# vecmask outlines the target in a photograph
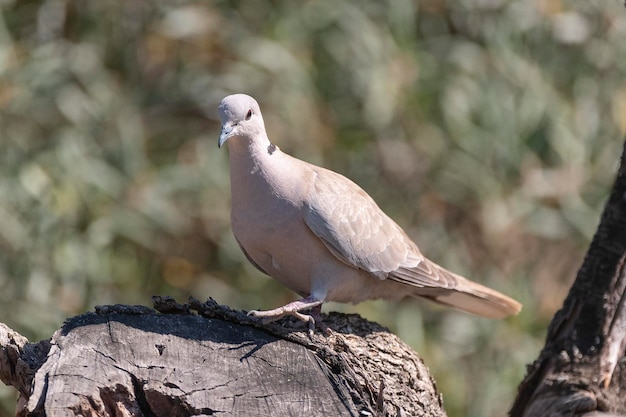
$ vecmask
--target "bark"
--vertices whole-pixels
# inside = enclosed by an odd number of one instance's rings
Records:
[[[554,317],[549,327],[545,346],[539,357],[528,369],[510,413],[511,417],[558,416],[603,416],[626,414],[626,359],[625,355],[626,339],[626,263],[626,143],[617,177],[601,218],[599,226],[575,281],[562,307]]]
[[[332,330],[329,335],[316,334],[310,337],[301,323],[285,320],[277,324],[262,325],[240,312],[218,305],[212,300],[202,303],[192,299],[182,306],[169,298],[155,298],[155,310],[134,306],[103,306],[90,313],[69,319],[48,341],[32,344],[6,326],[0,327],[0,377],[5,384],[14,386],[19,392],[17,415],[23,416],[199,416],[203,415],[236,416],[445,416],[440,395],[429,372],[419,357],[394,335],[378,325],[364,320],[357,316],[333,313],[324,318]]]

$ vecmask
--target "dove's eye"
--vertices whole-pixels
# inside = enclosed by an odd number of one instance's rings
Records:
[[[251,109],[249,109],[246,115],[245,120],[249,120],[251,117],[253,113]]]

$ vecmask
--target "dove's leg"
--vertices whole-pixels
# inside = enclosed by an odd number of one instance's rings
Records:
[[[281,307],[272,310],[262,311],[252,310],[247,314],[251,316],[263,319],[263,323],[268,323],[279,319],[286,316],[291,315],[303,321],[308,323],[310,328],[314,328],[316,322],[321,324],[321,307],[323,301],[311,296],[295,301]],[[304,314],[299,311],[312,309],[311,314]]]
[[[329,329],[325,323],[324,323],[321,311],[322,304],[319,305],[312,308],[311,309],[310,315],[313,319],[313,329],[309,321],[309,334],[311,334],[314,329],[314,326],[317,325],[324,334],[327,335],[329,334]]]

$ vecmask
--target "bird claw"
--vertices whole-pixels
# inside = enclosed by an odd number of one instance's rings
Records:
[[[322,301],[316,299],[312,297],[308,297],[301,300],[295,301],[284,306],[271,310],[259,311],[261,310],[251,310],[246,315],[262,319],[262,324],[267,324],[287,316],[292,316],[304,322],[308,323],[308,332],[310,337],[313,335],[316,325],[319,324],[323,331],[326,332],[327,327],[323,325],[320,312]],[[312,314],[304,314],[299,311],[307,309],[313,309]]]

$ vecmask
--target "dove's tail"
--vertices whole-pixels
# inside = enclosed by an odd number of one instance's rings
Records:
[[[436,288],[418,287],[413,293],[413,295],[427,298],[435,302],[461,310],[468,313],[488,318],[497,319],[501,319],[518,314],[521,310],[522,306],[519,302],[497,291],[462,277],[447,270],[427,260],[425,262],[429,262],[434,273],[448,282],[447,288]]]

